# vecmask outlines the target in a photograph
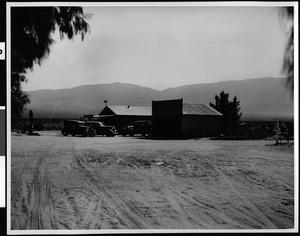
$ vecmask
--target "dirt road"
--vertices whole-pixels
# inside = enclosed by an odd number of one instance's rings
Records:
[[[180,229],[285,229],[294,227],[294,156],[293,147],[270,146],[275,141],[215,141],[202,139],[196,140],[152,140],[135,137],[64,137],[58,132],[41,132],[42,136],[29,136],[12,133],[11,182],[11,229]]]

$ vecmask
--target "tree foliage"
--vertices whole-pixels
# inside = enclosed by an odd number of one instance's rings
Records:
[[[26,72],[33,69],[34,64],[38,64],[41,65],[42,61],[49,55],[51,46],[54,42],[51,34],[58,30],[62,40],[66,35],[69,40],[70,39],[79,34],[83,40],[86,33],[90,30],[84,13],[82,7],[12,7],[11,10],[11,90],[12,126],[16,120],[20,118],[23,112],[25,104],[30,101],[28,95],[22,91],[22,83],[27,81],[26,76]]]
[[[282,7],[284,8],[280,8],[280,13],[281,17],[285,20],[286,24],[286,42],[283,61],[282,72],[284,74],[288,77],[287,78],[286,86],[291,92],[293,95],[294,85],[294,8],[292,7]]]
[[[240,103],[240,102],[235,95],[232,101],[229,101],[229,94],[222,91],[219,96],[217,94],[215,97],[215,104],[211,103],[210,102],[210,106],[217,110],[219,112],[223,115],[222,120],[222,132],[226,132],[228,129],[236,127],[238,125],[240,118],[242,114],[240,111],[241,110]]]

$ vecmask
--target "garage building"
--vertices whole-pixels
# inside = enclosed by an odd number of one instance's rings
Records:
[[[174,139],[182,138],[186,138],[205,137],[214,136],[220,134],[221,130],[221,124],[222,114],[206,104],[195,104],[183,103],[183,99],[178,99],[174,100],[152,101],[152,136],[155,138],[176,138]]]
[[[106,105],[99,114],[100,120],[104,122],[107,125],[114,125],[119,133],[124,126],[132,124],[132,122],[137,121],[144,120],[151,121],[152,117],[151,116],[151,107],[133,106],[113,106],[115,105],[110,106]]]

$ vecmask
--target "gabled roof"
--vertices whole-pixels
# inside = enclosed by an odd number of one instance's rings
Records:
[[[133,106],[107,106],[117,115],[128,115],[145,116],[151,116],[152,112],[152,108],[151,107]]]
[[[132,106],[117,106],[111,105],[113,106],[106,106],[116,115],[126,115],[131,116],[129,115],[138,116],[151,116],[152,114],[152,107]],[[183,103],[183,115],[216,115],[218,116],[223,115],[217,111],[213,108],[206,104],[195,104]]]
[[[223,115],[217,111],[213,108],[206,104],[195,104],[183,103],[183,114],[186,115],[218,115],[216,116]]]

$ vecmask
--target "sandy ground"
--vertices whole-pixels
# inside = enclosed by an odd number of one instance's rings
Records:
[[[294,227],[294,147],[282,146],[272,146],[275,141],[216,141],[204,139],[192,140],[151,140],[138,137],[64,137],[57,131],[41,132],[42,136],[30,136],[12,133],[11,182],[11,229],[156,229],[288,229]]]

